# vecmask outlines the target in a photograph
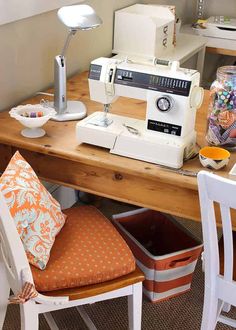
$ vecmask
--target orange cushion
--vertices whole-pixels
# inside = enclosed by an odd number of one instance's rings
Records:
[[[63,211],[67,214],[67,220],[59,235],[57,236],[51,252],[51,256],[46,269],[42,271],[32,266],[31,268],[36,288],[39,291],[49,291],[67,288],[78,287],[107,281],[129,273],[135,270],[135,261],[131,251],[123,239],[107,218],[104,217],[95,207],[89,206],[81,206]]]
[[[16,152],[10,161],[6,169],[0,178],[1,190],[5,198],[24,246],[29,262],[39,268],[44,269],[48,261],[50,255],[50,251],[55,239],[55,237],[61,229],[65,222],[65,217],[61,210],[59,203],[55,200],[42,184],[31,167],[20,154],[19,152]]]

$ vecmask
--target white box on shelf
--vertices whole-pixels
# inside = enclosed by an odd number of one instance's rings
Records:
[[[173,6],[136,4],[117,11],[115,13],[114,40],[114,46],[113,53],[122,53],[139,56],[156,57],[162,56],[173,50],[175,39],[175,7]]]

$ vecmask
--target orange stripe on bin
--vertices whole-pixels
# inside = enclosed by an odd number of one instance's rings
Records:
[[[143,284],[146,290],[155,292],[156,293],[163,293],[163,292],[171,290],[181,286],[183,286],[191,283],[193,274],[191,272],[191,274],[178,278],[174,280],[163,282],[159,282],[147,280],[144,281]]]

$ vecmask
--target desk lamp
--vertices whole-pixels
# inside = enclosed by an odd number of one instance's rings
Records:
[[[86,107],[82,102],[78,101],[67,101],[66,92],[66,63],[65,54],[68,48],[70,40],[75,33],[79,30],[88,30],[93,29],[98,27],[102,24],[102,20],[96,14],[92,7],[85,5],[75,5],[71,6],[66,6],[59,9],[57,14],[60,20],[69,28],[69,32],[67,37],[63,48],[61,54],[56,56],[54,62],[54,107],[57,113],[53,120],[60,121],[77,120],[85,117],[86,113]]]

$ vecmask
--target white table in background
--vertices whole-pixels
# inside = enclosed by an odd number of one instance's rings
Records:
[[[204,36],[200,36],[205,40],[206,44],[206,52],[230,56],[236,56],[236,40],[227,39]],[[191,25],[183,25],[181,28],[180,32],[186,34],[188,34],[192,36],[198,36],[198,32],[197,29],[192,28]]]
[[[177,39],[176,46],[173,51],[172,51],[168,54],[166,54],[165,59],[171,61],[176,60],[174,61],[179,61],[181,66],[188,60],[197,54],[197,58],[196,69],[200,72],[201,78],[204,66],[205,50],[206,44],[206,40],[200,36],[194,36],[180,32],[177,36]],[[160,60],[165,58],[160,57]]]

